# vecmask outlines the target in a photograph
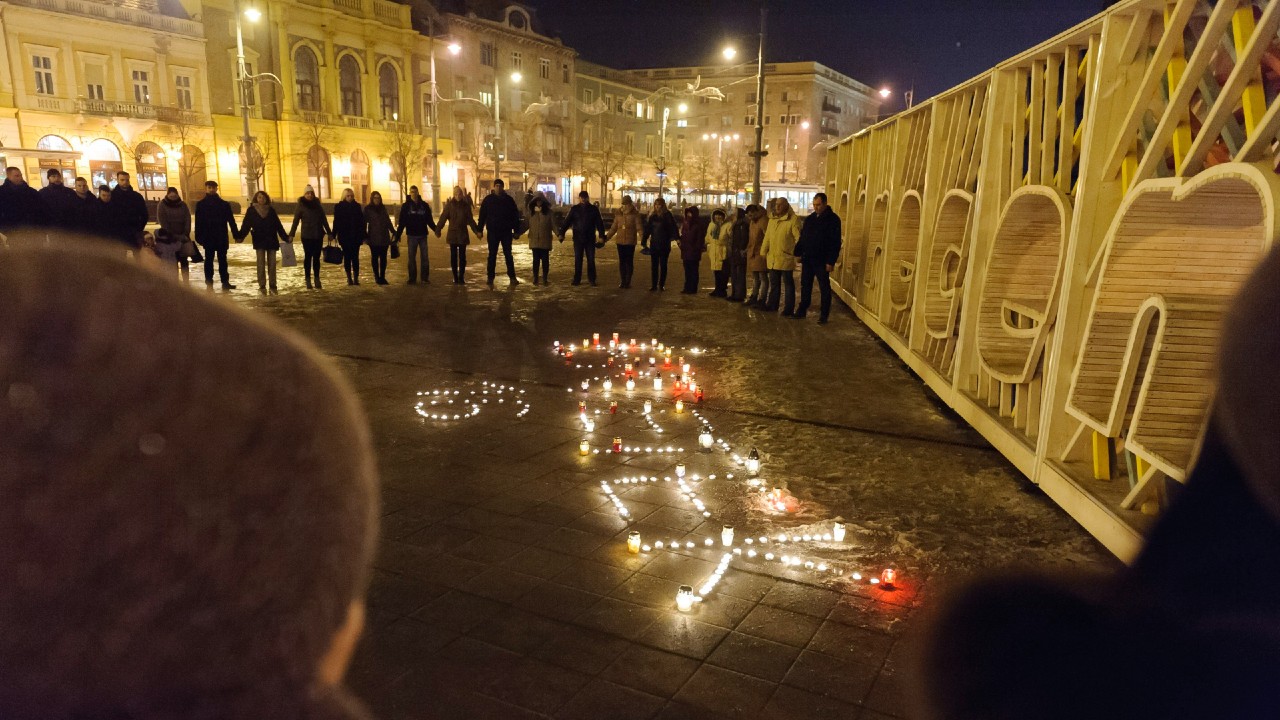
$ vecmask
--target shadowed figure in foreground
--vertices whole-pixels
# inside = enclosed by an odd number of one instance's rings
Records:
[[[341,677],[363,626],[364,600],[377,526],[376,478],[367,425],[351,391],[309,344],[275,324],[196,294],[146,268],[84,248],[69,254],[56,242],[53,249],[0,250],[0,489],[0,716],[8,720],[114,718],[141,720],[250,718],[280,720],[362,718],[365,714],[341,687]]]
[[[921,651],[916,679],[919,716],[930,720],[1128,718],[1273,718],[1280,702],[1280,477],[1280,387],[1274,379],[1275,360],[1280,357],[1280,326],[1274,315],[1280,304],[1280,252],[1269,254],[1239,295],[1226,319],[1220,352],[1218,393],[1199,457],[1183,491],[1157,523],[1135,564],[1112,578],[1063,578],[1028,572],[985,578],[959,593],[935,615]]]

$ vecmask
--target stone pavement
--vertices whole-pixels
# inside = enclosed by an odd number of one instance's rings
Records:
[[[233,300],[279,318],[319,344],[355,383],[372,422],[383,481],[382,541],[370,592],[370,624],[348,679],[382,720],[430,718],[890,718],[908,715],[902,673],[916,616],[948,582],[1007,562],[1096,569],[1114,565],[1105,551],[963,424],[929,399],[923,387],[839,303],[828,326],[791,321],[706,297],[711,274],[704,269],[702,296],[647,292],[648,257],[638,256],[635,289],[617,290],[616,255],[610,245],[601,252],[601,287],[569,287],[572,255],[566,243],[553,251],[551,287],[528,284],[529,252],[516,249],[523,285],[490,291],[483,285],[483,246],[472,246],[470,286],[452,285],[444,243],[433,240],[431,285],[405,286],[404,260],[393,261],[389,288],[366,282],[348,288],[339,266],[325,266],[325,291],[302,290],[301,269],[282,270],[279,296],[258,296],[248,245],[233,247]],[[664,442],[687,452],[579,456],[578,401],[589,396],[572,386],[588,375],[553,354],[552,344],[612,333],[707,350],[693,359],[708,397],[698,408],[736,452],[759,446],[768,483],[787,486],[800,505],[785,516],[765,511],[724,453],[695,453],[698,425],[692,414],[674,415],[668,397],[655,409]],[[694,613],[675,611],[677,586],[703,584],[722,553],[703,544],[730,523],[741,537],[829,531],[836,516],[847,522],[846,543],[800,543],[803,557],[844,569],[842,576],[739,557]],[[705,478],[696,489],[713,518],[705,519],[671,483],[614,486],[645,541],[695,541],[694,549],[628,554],[627,527],[599,483],[630,475],[671,476],[678,460]],[[420,418],[413,409],[420,391],[485,389],[484,381],[515,385],[532,408],[522,419],[511,404],[482,404],[478,416],[448,423]],[[660,399],[644,384],[631,398],[615,386],[620,412],[610,416],[597,389],[590,396],[596,449],[618,434],[637,444],[657,442],[639,409],[642,399]],[[851,570],[875,573],[891,563],[902,575],[894,591],[851,580]],[[680,286],[680,263],[672,262],[669,287]]]

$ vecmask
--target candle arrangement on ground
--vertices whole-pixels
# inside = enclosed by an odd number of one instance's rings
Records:
[[[425,419],[435,421],[454,421],[472,418],[478,415],[485,406],[498,405],[515,409],[515,418],[524,418],[528,413],[531,405],[522,397],[527,391],[508,385],[483,381],[480,390],[474,389],[466,390],[450,388],[417,392],[418,400],[414,407],[416,414]]]
[[[655,338],[648,343],[623,342],[616,332],[608,343],[602,343],[598,332],[580,344],[554,344],[553,351],[576,369],[604,371],[568,387],[569,393],[585,393],[586,400],[579,400],[579,414],[588,435],[596,428],[590,417],[601,414],[589,406],[597,398],[608,407],[610,421],[638,412],[649,431],[659,436],[668,430],[657,419],[665,415],[673,425],[696,423],[697,450],[712,457],[694,463],[700,467],[722,456],[724,467],[745,473],[741,482],[760,518],[798,516],[806,505],[788,490],[786,484],[772,481],[766,469],[766,456],[754,445],[737,452],[730,443],[715,433],[715,428],[700,408],[707,395],[707,386],[697,378],[697,368],[685,356],[696,358],[705,351],[697,347],[682,351]],[[721,554],[715,571],[699,585],[682,586],[675,600],[680,612],[695,612],[735,563],[774,564],[825,581],[835,580],[892,590],[901,584],[901,574],[896,565],[877,569],[847,567],[846,563],[804,555],[805,545],[828,552],[846,546],[847,528],[842,518],[800,531],[752,533],[725,523],[716,537],[664,537],[651,540],[634,528],[626,533],[627,552],[639,555],[661,552],[689,553],[718,548]],[[669,474],[634,474],[601,481],[600,488],[629,526],[637,520],[619,494],[628,485],[667,484],[704,519],[714,517],[698,490],[705,481],[736,480],[733,472],[701,474],[688,466],[684,447],[642,443],[611,432],[612,443],[583,438],[578,452],[584,457],[607,455],[636,456],[659,453],[679,456]]]

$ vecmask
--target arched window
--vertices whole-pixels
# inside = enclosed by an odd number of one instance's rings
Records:
[[[304,45],[299,47],[295,53],[294,63],[296,83],[297,106],[299,110],[308,111],[320,111],[320,90],[319,63],[315,54],[310,48]]]
[[[103,185],[114,187],[116,183],[115,177],[116,173],[124,169],[121,160],[121,154],[117,146],[108,139],[97,139],[88,144],[85,150],[85,155],[89,162],[93,188]]]
[[[529,17],[525,12],[515,7],[510,7],[507,12],[507,21],[509,26],[517,30],[526,30],[529,26]]]
[[[330,185],[331,169],[330,153],[318,145],[313,145],[308,152],[308,180],[318,198],[324,198],[331,197]]]
[[[180,155],[177,159],[181,178],[183,197],[190,201],[202,199],[205,194],[205,184],[207,177],[206,156],[204,151],[194,145],[184,145],[180,151]]]
[[[370,191],[370,172],[371,166],[368,155],[362,150],[358,149],[352,153],[350,160],[350,177],[351,186],[357,199],[363,204],[368,202]]]
[[[68,141],[61,137],[56,135],[47,135],[40,138],[36,143],[36,147],[41,150],[64,151],[73,151],[72,147]]]
[[[163,196],[167,188],[167,171],[165,154],[160,146],[153,142],[145,141],[138,145],[135,151],[135,156],[137,168],[137,176],[134,182],[136,189],[149,199],[157,199]]]
[[[352,116],[362,116],[361,70],[358,63],[352,55],[348,54],[343,56],[339,62],[339,76],[341,96],[341,111],[343,115]]]
[[[48,171],[52,169],[59,170],[63,177],[64,186],[71,187],[74,183],[76,171],[74,157],[63,153],[75,153],[68,140],[56,135],[45,135],[36,142],[36,149],[50,151],[47,155],[42,154],[39,158],[40,175],[38,180],[43,184],[48,184]]]
[[[379,94],[382,120],[399,120],[400,102],[400,92],[398,72],[392,63],[386,61],[379,69]]]

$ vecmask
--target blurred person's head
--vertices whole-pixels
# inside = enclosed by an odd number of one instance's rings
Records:
[[[117,186],[130,187],[130,173],[123,171],[118,171],[116,174]]]
[[[416,202],[421,201],[421,197],[419,189],[417,186],[410,186],[409,190],[409,194],[411,199]]]
[[[25,185],[25,180],[21,169],[17,167],[11,166],[6,169],[6,181],[14,184],[21,185]]]
[[[370,204],[374,206],[381,206],[383,203],[382,197],[379,191],[373,191],[370,196]]]
[[[212,194],[217,195],[219,186],[217,182],[213,181],[206,181],[205,186],[206,194]]]
[[[88,181],[83,177],[77,177],[74,184],[75,190],[79,195],[87,195],[90,191]]]
[[[463,188],[455,185],[453,192],[453,199],[460,201],[464,200],[466,198],[466,194]]]
[[[63,186],[64,180],[60,170],[51,168],[47,172],[47,180],[49,185]]]
[[[266,206],[271,204],[271,200],[269,195],[266,191],[258,190],[253,197],[253,204],[258,205]]]
[[[341,197],[341,202],[355,202],[355,198],[353,189],[348,187],[343,190]]]
[[[501,179],[496,179],[493,184],[494,189],[496,193],[501,194],[505,194],[505,182]]]
[[[110,200],[111,189],[107,184],[103,184],[98,187],[98,195],[100,200],[105,202]]]
[[[339,685],[361,628],[377,523],[376,477],[367,424],[350,389],[310,345],[282,326],[188,292],[177,283],[119,257],[31,247],[0,254],[0,442],[0,718],[10,720],[250,718],[339,720],[364,716]]]

